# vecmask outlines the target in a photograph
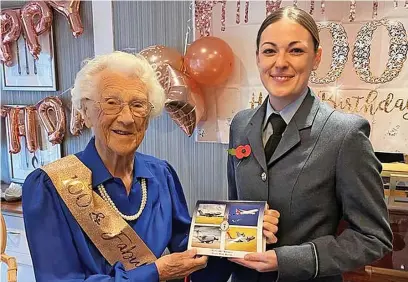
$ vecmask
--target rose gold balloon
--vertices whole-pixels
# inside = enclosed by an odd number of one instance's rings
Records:
[[[35,106],[28,106],[26,107],[25,108],[25,134],[27,146],[28,150],[32,153],[38,150],[39,146],[37,136],[37,125],[36,120],[37,110]]]
[[[13,65],[12,58],[12,52],[9,44],[3,44],[1,40],[0,43],[0,59],[5,65],[10,67],[11,66]]]
[[[65,113],[63,108],[62,101],[57,97],[47,97],[39,104],[38,109],[38,114],[43,125],[48,135],[48,139],[53,145],[61,143],[64,137],[66,124],[65,117]]]
[[[24,111],[22,110],[21,109],[19,117],[18,132],[19,136],[25,136],[26,134],[24,120]],[[22,117],[22,119],[19,118]]]
[[[0,113],[1,117],[6,118],[9,112],[10,108],[5,106],[2,106],[1,109],[1,115]]]
[[[26,4],[22,7],[21,12],[21,17],[24,29],[25,37],[28,46],[31,53],[36,60],[41,51],[41,46],[38,40],[38,36],[49,30],[52,24],[53,15],[52,11],[48,5],[43,1],[34,1]],[[39,18],[39,21],[36,20]]]
[[[6,9],[1,11],[0,19],[1,21],[1,30],[0,53],[0,60],[4,62],[8,66],[12,66],[12,58],[11,45],[16,41],[17,41],[21,33],[21,24],[18,11],[10,9]]]
[[[72,135],[77,136],[81,134],[84,126],[84,120],[80,112],[73,107],[71,107],[71,114],[70,127],[70,131]]]
[[[74,0],[70,1],[45,1],[48,3],[57,11],[65,16],[69,22],[73,35],[76,38],[82,34],[84,30],[81,19],[79,11],[80,4],[80,0]]]
[[[188,74],[197,82],[201,84],[211,86],[218,85],[226,81],[232,72],[234,63],[234,55],[232,50],[228,44],[220,38],[210,36],[206,37],[203,37],[193,42],[188,48],[184,60],[184,66]]]
[[[205,109],[204,102],[201,90],[195,82],[185,74],[177,70],[170,66],[166,67],[168,72],[166,76],[167,78],[165,91],[166,93],[167,99],[165,103],[165,108],[171,117],[189,137],[191,136],[198,123],[205,113]]]
[[[8,123],[9,133],[8,131],[9,137],[9,152],[13,154],[16,154],[20,152],[21,148],[21,146],[19,134],[19,120],[20,108],[10,108],[9,110],[8,119]]]
[[[153,45],[142,50],[139,54],[146,58],[152,66],[156,73],[158,79],[163,88],[165,87],[164,83],[166,79],[167,69],[167,65],[171,65],[174,69],[178,70],[182,70],[183,62],[183,58],[181,54],[176,50],[172,48],[167,47],[160,45]]]

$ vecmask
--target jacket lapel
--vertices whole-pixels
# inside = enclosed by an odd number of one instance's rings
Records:
[[[315,116],[319,107],[319,102],[313,94],[311,90],[309,91],[300,107],[292,119],[289,123],[273,155],[268,163],[268,167],[286,154],[293,148],[301,142],[299,131],[312,126]]]
[[[245,133],[247,137],[252,150],[254,156],[265,172],[267,169],[265,154],[262,139],[262,128],[264,117],[265,117],[268,98],[266,98],[263,103],[256,111],[250,120],[245,130]]]
[[[300,137],[298,128],[295,123],[291,121],[288,125],[274,153],[268,163],[268,167],[269,166],[284,155],[285,154],[294,147],[300,142]]]

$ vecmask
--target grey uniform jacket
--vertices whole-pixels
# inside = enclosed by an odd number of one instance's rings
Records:
[[[230,148],[250,144],[252,152],[250,156],[240,160],[233,156],[228,157],[228,171],[229,200],[267,200],[271,209],[277,209],[281,215],[277,233],[278,243],[267,247],[276,251],[278,259],[278,272],[261,273],[236,265],[233,275],[233,281],[309,281],[342,281],[341,273],[370,263],[382,257],[392,249],[392,234],[388,221],[388,213],[384,198],[382,181],[380,176],[381,165],[375,156],[369,139],[370,127],[366,120],[356,115],[339,112],[322,102],[310,90],[302,104],[288,125],[276,150],[268,164],[266,163],[262,139],[262,126],[266,110],[267,100],[258,108],[241,111],[234,117],[230,129]],[[342,217],[350,226],[341,235],[335,236],[338,224]]]

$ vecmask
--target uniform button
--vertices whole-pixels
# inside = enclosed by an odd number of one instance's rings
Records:
[[[263,180],[265,182],[267,178],[267,176],[265,172],[264,171],[261,175],[262,182]]]

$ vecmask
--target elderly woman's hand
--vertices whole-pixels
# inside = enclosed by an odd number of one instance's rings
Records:
[[[263,233],[266,238],[266,243],[268,244],[272,244],[277,242],[278,240],[275,234],[277,233],[280,214],[279,212],[275,210],[269,209],[269,205],[264,213],[263,228]]]
[[[158,259],[155,263],[158,270],[159,276],[160,281],[183,278],[196,271],[206,267],[208,258],[207,256],[196,257],[197,249],[193,249],[180,253],[175,253],[163,256]]]

